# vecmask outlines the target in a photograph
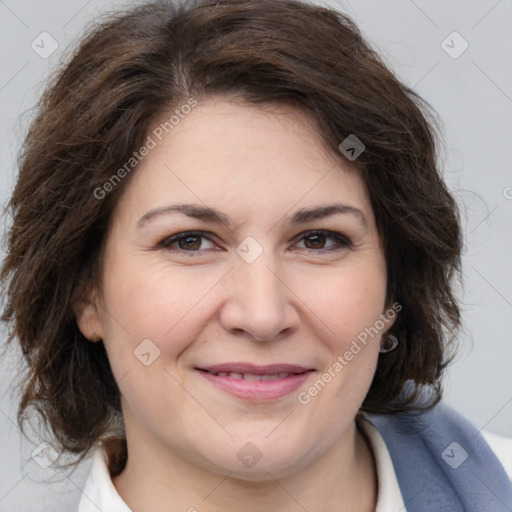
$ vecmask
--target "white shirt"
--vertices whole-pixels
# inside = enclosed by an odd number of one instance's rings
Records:
[[[106,455],[102,448],[98,448],[95,452],[91,471],[85,485],[77,512],[132,512],[119,495],[111,480],[107,466]],[[388,450],[383,439],[378,431],[368,420],[365,419],[360,423],[370,442],[375,460],[378,480],[378,494],[375,512],[406,512],[396,475]],[[493,434],[484,432],[483,436],[502,464],[508,476],[512,481],[512,440]]]

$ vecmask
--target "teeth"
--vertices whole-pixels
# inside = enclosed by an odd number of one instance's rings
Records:
[[[243,375],[245,381],[257,381],[261,380],[262,375],[248,374],[248,373]]]
[[[275,380],[281,377],[278,376],[280,375],[275,375],[269,374],[271,375],[262,375],[260,376],[260,380],[264,380],[266,381],[271,380]],[[288,374],[284,374],[285,377]]]
[[[259,375],[247,373],[227,372],[217,372],[212,374],[214,375],[223,377],[227,377],[238,380],[255,381],[267,381],[281,379],[288,377],[290,374],[284,372],[277,374],[271,374]]]

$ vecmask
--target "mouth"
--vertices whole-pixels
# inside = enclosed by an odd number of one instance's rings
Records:
[[[258,366],[248,363],[228,363],[200,368],[194,368],[210,383],[220,390],[242,399],[252,401],[266,401],[279,399],[287,395],[301,386],[314,370],[300,365],[282,364],[277,364]]]

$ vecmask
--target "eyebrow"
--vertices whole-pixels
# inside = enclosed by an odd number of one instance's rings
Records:
[[[221,212],[212,208],[193,204],[179,204],[153,209],[141,216],[137,223],[137,228],[140,228],[156,217],[163,215],[169,215],[177,212],[185,215],[189,217],[213,224],[218,224],[230,228],[231,222],[228,216]],[[366,216],[362,210],[352,206],[341,204],[332,204],[310,208],[304,208],[296,211],[289,220],[290,224],[294,225],[324,218],[336,214],[346,214],[355,217],[359,223],[368,228],[368,221]]]

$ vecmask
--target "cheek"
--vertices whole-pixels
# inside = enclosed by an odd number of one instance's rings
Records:
[[[340,350],[344,349],[362,333],[375,325],[383,311],[386,293],[386,275],[382,265],[376,263],[371,265],[353,266],[341,269],[315,280],[311,279],[297,283],[294,289],[300,297],[308,298],[303,300],[317,318],[316,324],[326,335],[333,348]]]
[[[168,398],[173,396],[173,403],[180,404],[187,398],[178,382],[182,379],[176,364],[181,354],[200,336],[206,314],[202,298],[209,287],[213,286],[213,278],[193,279],[189,272],[180,272],[163,265],[140,265],[140,260],[127,258],[117,264],[112,264],[105,274],[104,288],[106,309],[103,320],[107,327],[105,342],[110,364],[125,404],[138,417],[149,427],[154,420],[153,416],[160,403],[166,403],[169,409]]]
[[[197,269],[181,267],[177,268],[161,262],[153,263],[142,263],[137,256],[132,259],[127,258],[118,265],[112,265],[106,279],[105,288],[108,292],[104,300],[113,308],[112,314],[131,336],[161,339],[178,325],[186,320],[190,312],[194,310],[222,275],[219,270],[199,273]]]
[[[162,367],[165,361],[172,372],[173,364],[183,351],[198,339],[212,313],[211,299],[214,294],[209,294],[222,277],[223,273],[222,268],[200,273],[191,268],[174,268],[164,263],[142,265],[139,258],[118,260],[118,264],[112,263],[106,271],[104,284],[106,308],[103,313],[102,323],[106,326],[105,342],[112,368],[116,377],[121,377],[129,371],[135,377],[144,373],[146,369],[138,356],[149,353],[151,361],[155,357],[155,362],[150,364],[152,369]]]

